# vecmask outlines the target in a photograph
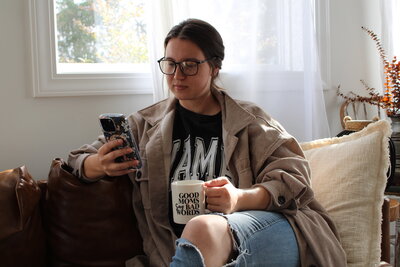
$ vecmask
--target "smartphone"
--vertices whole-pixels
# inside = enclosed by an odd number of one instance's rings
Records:
[[[134,150],[132,152],[116,158],[115,162],[121,162],[133,160],[138,160],[139,164],[135,168],[139,169],[143,165],[139,154],[139,150],[130,130],[129,124],[126,118],[123,114],[115,113],[107,113],[99,115],[100,124],[104,135],[107,142],[118,139],[123,139],[123,145],[114,148],[113,150],[120,149],[126,147],[130,147]]]

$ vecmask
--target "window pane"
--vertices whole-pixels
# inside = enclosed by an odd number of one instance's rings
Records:
[[[57,73],[65,73],[72,69],[76,72],[107,72],[107,68],[111,72],[134,72],[138,65],[148,64],[147,31],[145,16],[146,9],[145,4],[145,0],[115,0],[111,1],[103,0],[54,0],[55,21],[56,27],[55,27],[57,63]],[[97,68],[93,68],[94,64],[98,64]]]

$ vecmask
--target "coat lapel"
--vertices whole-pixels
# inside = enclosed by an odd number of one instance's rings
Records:
[[[229,166],[238,141],[237,133],[250,124],[256,117],[250,113],[242,107],[234,100],[222,91],[216,89],[212,89],[212,93],[220,104],[221,108],[222,115],[223,135],[224,148],[225,158],[228,165]]]
[[[146,145],[146,151],[149,176],[149,196],[153,219],[169,230],[169,218],[168,214],[169,210],[169,192],[170,188],[169,183],[169,176],[171,156],[172,136],[174,117],[175,113],[173,108],[176,102],[172,99],[169,99],[166,110],[158,120],[152,117],[154,124],[147,132],[148,142]],[[159,111],[150,112],[152,110],[148,110],[150,114],[158,113]]]

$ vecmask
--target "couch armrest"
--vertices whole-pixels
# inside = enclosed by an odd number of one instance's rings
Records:
[[[67,262],[73,266],[97,267],[101,266],[114,267],[125,267],[125,261],[137,255],[142,253],[142,240],[137,227],[132,205],[132,184],[128,176],[114,177],[106,177],[94,183],[84,183],[69,172],[70,168],[62,159],[55,159],[52,163],[47,182],[47,188],[43,208],[48,241],[51,251],[51,257],[50,261],[52,266],[60,266]]]
[[[31,176],[25,167],[23,166],[18,168],[7,170],[0,172],[0,263],[2,267],[24,266],[41,267],[46,266],[46,256],[45,235],[39,208],[39,204],[41,192],[36,182]]]

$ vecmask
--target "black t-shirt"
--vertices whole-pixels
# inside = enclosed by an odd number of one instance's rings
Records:
[[[181,180],[202,180],[207,181],[222,176],[232,177],[226,165],[224,157],[222,134],[222,126],[221,113],[214,115],[206,115],[198,114],[184,108],[177,103],[173,132],[173,144],[171,154],[171,163],[170,182]],[[171,224],[178,238],[183,231],[184,225],[177,224],[173,222],[172,213],[172,200],[169,201],[170,210],[169,215]]]

